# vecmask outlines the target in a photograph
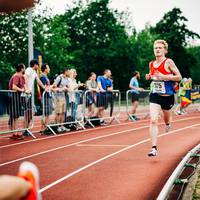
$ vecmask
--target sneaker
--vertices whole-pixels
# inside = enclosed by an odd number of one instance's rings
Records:
[[[130,114],[128,119],[132,121],[135,121],[135,115]]]
[[[22,132],[22,135],[25,136],[30,136],[30,133],[26,130]]]
[[[131,115],[130,119],[132,120],[133,119],[135,121],[139,120],[141,119],[135,116],[136,115]],[[133,118],[131,118],[131,117],[132,117]]]
[[[135,118],[133,118],[137,121],[141,119],[135,116]]]
[[[176,115],[181,115],[181,111],[177,110],[174,111]]]
[[[182,114],[187,114],[187,112],[184,108],[182,111]]]
[[[24,138],[24,136],[22,135],[14,135],[14,134],[8,138],[11,138],[9,139],[16,140],[23,140]]]
[[[65,127],[65,131],[67,132],[71,131],[71,129]]]
[[[168,123],[165,127],[165,132],[169,132],[171,129],[171,125],[169,124]]]
[[[58,127],[57,130],[58,133],[61,133],[63,131],[61,127]]]
[[[63,132],[67,132],[71,130],[63,126],[59,127],[61,128]]]
[[[107,123],[103,120],[101,120],[100,123],[100,125],[105,126],[106,124]]]
[[[157,156],[157,150],[154,148],[152,148],[150,152],[148,154],[149,157],[153,156]]]
[[[42,200],[41,194],[39,192],[39,172],[37,167],[33,163],[25,161],[20,165],[19,170],[18,177],[20,177],[24,179],[31,184],[31,187],[29,192],[27,196],[27,197],[23,198],[26,200]]]
[[[41,135],[51,135],[53,133],[47,128],[44,130],[40,131]]]

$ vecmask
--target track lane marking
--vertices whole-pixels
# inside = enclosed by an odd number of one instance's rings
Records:
[[[126,130],[112,133],[110,134],[105,135],[92,138],[86,139],[87,140],[82,140],[78,142],[70,143],[72,144],[62,145],[62,146],[51,149],[37,153],[36,153],[26,156],[16,159],[2,163],[0,163],[0,167],[14,163],[27,159],[38,156],[55,151],[69,147],[83,143],[92,141],[108,137],[121,134],[121,133],[125,133],[138,130],[142,129],[149,128],[149,125],[145,126],[144,126],[136,128]],[[159,123],[159,125],[165,124],[163,123]],[[187,119],[185,119],[181,120],[184,121]],[[180,120],[177,120],[178,123]],[[196,116],[195,119],[197,118]],[[199,116],[198,118],[200,118]]]
[[[69,133],[65,133],[61,135],[54,135],[43,138],[36,139],[27,141],[20,142],[13,144],[6,145],[2,146],[0,146],[0,149],[6,148],[14,146],[16,146],[29,143],[45,140],[52,139],[65,136],[74,134],[75,133],[81,133],[88,132],[92,130],[99,130],[107,128],[111,128],[117,126],[121,126],[131,124],[133,124],[132,120],[131,122],[124,123],[111,125],[107,126],[99,127],[94,128],[96,129],[90,129],[82,130],[74,132]],[[200,118],[200,117],[194,116],[196,117],[190,117],[176,120],[172,121],[172,123],[175,122],[184,121],[192,119]],[[149,118],[148,120],[144,120],[137,122],[136,121],[134,125],[142,125],[144,123],[149,121]],[[165,124],[163,123],[159,123],[159,125]]]
[[[105,135],[92,138],[84,140],[77,142],[76,142],[58,147],[44,151],[38,153],[32,154],[31,155],[20,158],[6,162],[0,164],[0,167],[10,164],[24,160],[30,158],[41,155],[55,151],[66,148],[72,146],[77,145],[83,143],[92,141],[104,138],[116,135],[123,133],[134,131],[150,127],[148,126],[142,126],[142,127],[130,129],[122,131],[116,132],[109,134]]]
[[[41,189],[40,188],[40,193],[44,192],[45,191],[62,182],[79,173],[101,162],[115,156],[116,155],[123,152],[135,147],[141,144],[143,144],[150,141],[150,138],[143,140],[139,142],[124,148],[101,158],[80,168],[74,171],[59,179],[55,181],[50,184],[47,185]],[[177,129],[160,135],[157,137],[161,137],[172,134],[173,133],[182,133],[182,131],[193,127],[200,126],[200,124],[195,124],[193,125],[184,127],[184,128]]]
[[[75,133],[90,132],[88,131],[95,130],[99,130],[107,128],[111,128],[117,126],[121,126],[126,125],[133,124],[133,122],[126,122],[128,123],[113,124],[114,125],[104,126],[84,130],[74,131],[70,133],[66,133],[59,135],[54,135],[43,138],[40,138],[32,140],[20,142],[14,144],[10,144],[2,146],[0,146],[0,149],[5,148],[7,148],[13,146],[17,146],[23,144],[35,142],[44,140],[51,139],[59,137],[61,137],[74,134]],[[145,120],[144,122],[145,124],[145,121],[149,121],[150,120]],[[140,123],[138,122],[136,125],[137,125]]]
[[[102,144],[80,144],[75,146],[80,147],[126,147],[131,145],[117,145],[113,144],[112,146],[112,144],[108,145]]]

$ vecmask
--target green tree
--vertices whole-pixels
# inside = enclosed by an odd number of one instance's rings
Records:
[[[196,46],[198,47],[191,47],[186,50],[190,53],[188,54],[190,54],[195,57],[193,58],[197,61],[196,62],[195,64],[191,66],[191,76],[193,80],[194,85],[195,84],[198,84],[199,86],[200,82],[200,46]]]
[[[39,12],[43,14],[37,14],[33,13],[33,33],[34,48],[39,50],[43,53],[44,61],[49,63],[50,66],[52,66],[52,74],[59,73],[62,69],[68,65],[68,60],[71,58],[68,53],[67,48],[69,45],[68,30],[67,25],[62,23],[62,16],[56,16],[52,17],[51,13],[46,10],[42,10]],[[20,12],[9,14],[4,14],[0,15],[0,50],[2,53],[0,56],[0,61],[7,64],[7,66],[14,66],[18,63],[25,63],[28,67],[28,36],[27,25],[28,27],[27,11],[22,11],[24,12]],[[7,70],[11,73],[3,79],[8,83],[8,78],[11,77],[12,70]],[[4,74],[1,75],[3,78]]]
[[[141,78],[140,82],[143,87],[149,87],[149,80],[148,82],[145,78],[145,73],[146,75],[149,71],[149,62],[154,59],[153,50],[153,43],[157,36],[157,35],[151,33],[150,28],[149,26],[146,26],[145,29],[135,35],[133,35],[130,39],[136,53],[136,70],[140,72],[141,76]]]
[[[91,71],[95,71],[97,74],[101,74],[105,68],[110,68],[113,72],[115,88],[127,89],[129,80],[127,80],[131,70],[133,70],[135,66],[135,55],[127,34],[125,30],[125,26],[115,17],[116,15],[113,11],[108,8],[109,0],[101,0],[97,1],[89,1],[85,8],[82,4],[78,4],[72,9],[68,10],[65,14],[66,22],[69,28],[69,36],[71,40],[71,45],[69,49],[73,56],[72,65],[76,66],[79,73],[81,70],[80,79],[85,80]]]
[[[15,71],[15,70],[11,64],[6,62],[7,61],[4,61],[0,60],[0,81],[1,89],[8,89],[8,84],[9,80],[11,77],[11,76]]]
[[[173,59],[174,59],[183,76],[187,76],[186,77],[190,76],[191,72],[191,67],[194,63],[192,62],[195,62],[191,55],[186,51],[185,46],[187,45],[187,41],[188,39],[197,37],[200,38],[198,34],[191,31],[187,28],[186,22],[188,21],[182,14],[181,10],[179,8],[175,8],[165,14],[163,18],[157,23],[155,27],[152,28],[152,32],[156,32],[155,33],[160,36],[158,37],[164,39],[168,42],[169,46],[169,51],[168,56]]]
[[[64,15],[56,15],[56,16],[49,18],[42,16],[35,18],[34,28],[35,30],[35,48],[41,51],[43,55],[44,59],[44,61],[48,63],[50,65],[51,69],[51,75],[60,73],[65,67],[69,67],[69,62],[72,58],[68,51],[68,47],[70,43],[68,35],[68,28],[66,23],[64,23],[63,16]]]
[[[0,50],[1,54],[0,56],[0,60],[3,60],[10,64],[14,66],[18,63],[22,62],[27,63],[27,56],[28,58],[27,51],[27,39],[28,35],[27,30],[27,14],[24,10],[24,12],[8,14],[1,14],[0,17]]]
[[[8,87],[8,83],[10,78],[15,71],[14,68],[18,63],[27,63],[27,57],[28,59],[27,50],[27,20],[26,13],[25,11],[20,13],[5,14],[1,14],[0,17],[0,53],[1,51],[0,58],[0,79],[3,89],[7,89]]]

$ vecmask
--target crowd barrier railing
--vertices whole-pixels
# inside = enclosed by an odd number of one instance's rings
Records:
[[[71,91],[69,92],[43,92],[42,103],[43,109],[42,120],[45,126],[55,135],[58,133],[66,131],[70,131],[72,129],[78,129],[80,128],[85,129],[84,124],[84,95],[83,91]]]
[[[200,91],[200,85],[195,85],[194,84],[193,89],[196,90]]]
[[[95,121],[99,122],[101,126],[104,122],[111,123],[114,121],[120,123],[119,119],[121,110],[121,93],[118,89],[111,92],[99,93],[92,93],[89,91],[73,91],[65,93],[61,99],[58,92],[44,92],[42,100],[43,110],[42,118],[45,125],[55,136],[58,132],[57,128],[63,126],[65,127],[65,131],[79,129],[85,129],[86,124],[95,127]],[[31,136],[35,138],[31,131],[34,124],[33,100],[31,94],[21,93],[10,90],[0,90],[0,134],[24,131],[28,131]],[[192,89],[191,92],[191,100],[195,103],[189,107],[195,106],[195,111],[200,111],[199,101],[200,103],[200,91]],[[126,113],[131,120],[135,120],[131,114],[132,101],[131,90],[127,90],[126,93]],[[139,105],[149,105],[149,90],[140,91],[139,100]],[[149,115],[146,111],[142,113],[141,110],[137,113],[137,116],[145,115],[145,117]]]
[[[137,115],[139,117],[143,115],[144,115],[144,119],[145,118],[149,116],[149,113],[135,113],[134,116],[131,112],[132,106],[132,90],[127,90],[126,93],[126,111],[128,118],[129,119],[133,121],[135,121],[136,120],[135,115]],[[144,90],[139,93],[139,105],[141,105],[145,106],[149,105],[149,96],[150,90]]]
[[[168,179],[158,196],[156,200],[162,200],[171,199],[169,194],[173,191],[172,190],[175,184],[177,179],[178,179],[183,172],[185,168],[190,167],[196,168],[194,161],[192,163],[191,161],[194,157],[198,157],[198,153],[196,152],[200,151],[200,144],[199,144],[195,147],[185,155],[173,172],[169,178]],[[181,179],[179,178],[179,182],[182,183],[180,182],[185,183],[183,182],[187,183],[190,176],[187,176],[189,177],[185,179]],[[175,198],[178,199],[180,198]],[[182,190],[181,191],[182,193]]]
[[[103,92],[95,93],[90,91],[86,91],[84,95],[85,103],[84,109],[85,123],[89,123],[90,126],[94,128],[97,123],[100,125],[107,123],[110,124],[114,121],[118,123],[120,123],[119,117],[120,117],[121,98],[121,94],[119,90],[113,90],[109,92]]]
[[[11,90],[0,90],[0,134],[8,133],[21,132],[26,131],[34,138],[36,138],[29,129],[32,129],[34,124],[33,117],[33,112],[32,95],[30,94],[18,92]]]

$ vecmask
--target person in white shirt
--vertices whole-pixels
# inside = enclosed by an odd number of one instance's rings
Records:
[[[25,80],[27,89],[32,92],[34,91],[34,84],[35,78],[37,82],[44,90],[45,88],[45,86],[44,86],[36,72],[39,66],[38,61],[34,59],[35,60],[31,60],[30,63],[30,67],[28,67],[25,71]]]
[[[39,64],[37,60],[34,59],[30,61],[30,67],[28,67],[25,71],[25,86],[26,90],[28,93],[32,93],[32,101],[30,97],[29,101],[27,103],[27,110],[26,117],[27,115],[26,122],[25,121],[27,129],[29,126],[29,124],[32,118],[32,108],[34,105],[34,84],[35,80],[36,80],[38,84],[39,84],[41,88],[45,90],[45,86],[44,85],[41,81],[39,77],[36,72],[39,66]],[[25,135],[29,135],[25,130],[24,136]]]
[[[84,86],[84,84],[82,83],[77,83],[76,79],[77,73],[75,69],[70,69],[69,72],[69,79],[68,77],[69,82],[69,86],[68,91],[69,101],[71,109],[71,116],[74,121],[76,118],[77,107],[80,102],[79,103],[80,99],[80,93],[78,91],[79,87]]]

